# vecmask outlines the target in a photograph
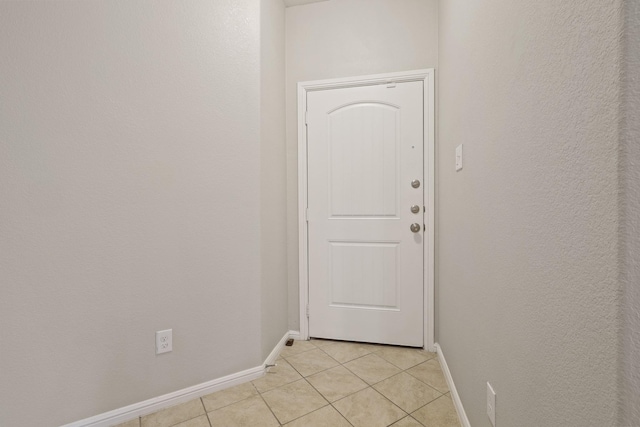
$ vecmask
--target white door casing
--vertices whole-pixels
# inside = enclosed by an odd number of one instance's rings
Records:
[[[421,70],[412,72],[303,83],[299,83],[299,131],[300,281],[301,339],[310,337],[307,313],[311,313],[311,336],[433,348],[433,153],[434,149],[433,70]],[[408,228],[414,223],[420,225],[421,231],[415,234]],[[422,183],[417,189],[411,186],[412,179],[419,179]],[[410,205],[420,206],[418,215],[410,211]]]

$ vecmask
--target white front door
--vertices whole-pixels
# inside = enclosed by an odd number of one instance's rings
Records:
[[[309,297],[309,335],[313,337],[422,347],[424,338],[423,294],[424,254],[424,166],[423,81],[310,91],[307,96],[308,247]]]

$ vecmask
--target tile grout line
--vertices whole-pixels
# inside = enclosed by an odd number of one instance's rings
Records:
[[[287,422],[290,423],[325,407],[330,406],[340,414],[340,416],[353,426],[353,425],[333,404],[364,390],[370,388],[381,396],[390,403],[398,408],[406,415],[393,423],[408,417],[414,419],[411,414],[432,403],[445,395],[439,390],[409,373],[408,370],[434,359],[433,357],[427,359],[405,369],[377,354],[385,348],[383,347],[373,350],[368,353],[349,360],[342,363],[335,359],[321,347],[316,346],[313,344],[314,348],[302,351],[289,356],[279,356],[284,360],[300,375],[302,379],[316,391],[328,404],[291,420]],[[373,387],[384,381],[403,373],[403,372],[435,391],[439,396],[416,409],[414,412],[407,412]],[[344,396],[334,402],[329,402],[327,398],[309,382],[307,378],[338,367],[342,366],[355,376],[365,383],[367,387]],[[373,354],[375,354],[383,360],[401,371],[397,373],[374,383],[370,384],[346,366],[345,364]],[[305,376],[287,358],[295,357],[315,350],[320,350],[339,365],[336,365]],[[256,390],[281,426],[283,426],[273,412],[272,409],[264,399],[261,391]],[[264,393],[290,384],[301,380],[300,379],[284,384],[266,391]],[[333,344],[328,344],[322,347],[331,347]]]
[[[392,401],[383,394],[377,390],[372,386],[368,387],[370,388],[375,392],[377,393],[394,406],[401,410],[401,411],[407,415],[411,415],[410,414],[398,405]],[[405,417],[403,417],[399,419],[395,421],[394,422],[394,423],[398,421]]]
[[[302,380],[303,380],[310,386],[324,399],[327,404],[321,407],[304,414],[291,420],[287,422],[287,424],[292,422],[307,415],[332,404],[328,401],[325,396],[321,393],[311,384],[307,381],[305,377],[303,377],[299,380],[294,381],[294,382],[298,382]],[[268,403],[265,401],[266,405],[271,409]],[[288,385],[294,383],[292,382],[293,383],[285,384]],[[284,385],[283,385],[282,387],[286,386]]]
[[[343,363],[338,361],[332,357],[327,353],[323,351],[326,355],[335,361],[340,365],[345,367],[348,370],[366,383],[369,384],[365,380],[361,378],[354,372],[345,365],[346,363],[350,363],[357,360],[371,355],[377,353],[374,351],[347,361]],[[307,378],[287,359],[287,357],[282,356],[282,358],[286,360],[288,364],[294,368],[303,378]],[[334,367],[327,368],[309,375],[310,376],[335,368],[337,366],[332,366]],[[391,364],[398,369],[402,370],[403,369],[393,364],[382,357],[378,356],[386,362]],[[299,355],[312,350],[308,350],[304,352],[296,354],[290,357]],[[322,348],[316,347],[316,349],[322,350]]]
[[[330,405],[350,426],[355,427],[354,424],[349,421],[333,404],[334,403],[330,403]]]
[[[328,400],[316,387],[307,380],[308,377],[304,377],[299,373],[304,381],[314,389],[327,403],[327,405],[325,405],[312,411],[302,415],[288,422],[290,423],[296,420],[315,412],[328,406],[331,406],[349,425],[353,426],[353,424],[347,419],[344,416],[338,409],[333,406],[333,403]],[[340,364],[338,365],[310,375],[308,376],[312,376],[317,374],[334,368],[340,366],[344,366],[338,362]],[[343,397],[344,398],[352,395],[365,389],[362,389]],[[342,399],[337,400],[343,400]]]
[[[331,402],[312,384],[307,380],[307,377],[303,377],[311,387],[319,393],[328,403],[336,412],[352,426],[354,425],[334,406],[334,403],[342,400],[347,397],[351,396],[366,389],[371,387],[368,383],[344,366],[344,364],[337,365],[345,368],[349,372],[357,378],[364,382],[368,386],[364,388],[348,394],[333,402]],[[333,367],[313,374],[309,376],[315,375],[319,373],[329,371],[327,370],[333,369],[338,366]]]
[[[213,413],[220,410],[227,408],[238,403],[243,402],[255,396],[256,395],[252,395],[214,409],[208,412],[204,403],[203,398],[207,396],[200,397],[201,401],[205,410],[205,414],[209,423],[210,427],[212,427],[211,421],[209,418],[209,413]],[[248,381],[254,389],[258,395],[260,394],[253,383],[253,381]],[[214,394],[225,390],[220,390],[216,392],[210,394]],[[169,427],[174,427],[173,425]],[[243,384],[238,384],[241,385]]]
[[[417,412],[446,396],[450,396],[450,391],[442,392],[434,386],[417,377],[408,371],[432,360],[438,360],[433,357],[428,358],[404,369],[381,355],[379,353],[386,348],[394,348],[394,346],[372,346],[364,349],[368,352],[341,363],[325,350],[334,347],[340,343],[350,343],[346,341],[330,342],[320,347],[314,344],[311,340],[307,340],[311,347],[298,353],[292,354],[287,356],[279,355],[278,359],[282,359],[300,378],[277,386],[261,392],[254,383],[254,381],[250,381],[252,391],[256,393],[267,407],[279,426],[281,427],[330,406],[349,426],[355,425],[333,405],[338,402],[370,388],[390,404],[396,407],[405,415],[392,423],[394,424],[404,419],[409,418],[424,426],[421,422],[411,415]],[[284,425],[277,417],[272,408],[264,398],[264,394],[302,380],[325,401],[325,405],[287,421]],[[381,392],[377,390],[374,386],[397,376],[404,373],[435,392],[438,396],[411,412],[406,411]],[[345,395],[341,397],[334,402],[330,402],[309,380],[309,378],[338,367],[342,368],[364,383],[365,387]],[[369,383],[345,365],[371,355],[375,355],[383,361],[396,368],[399,372],[373,383]],[[320,354],[324,355],[337,364],[310,374],[306,376],[290,362],[289,358],[300,356],[315,350],[321,350]],[[207,426],[212,427],[212,423],[204,401],[204,396],[199,396],[199,400],[204,413],[172,425],[172,427],[198,418],[204,415],[207,419]],[[253,398],[255,394],[210,411],[214,412]],[[421,349],[415,349],[419,353],[423,352],[432,356],[432,353]],[[142,427],[142,417],[138,417],[138,427]],[[350,357],[347,349],[347,357]],[[409,350],[414,348],[405,348]]]
[[[424,426],[423,424],[411,415],[414,413],[434,402],[444,396],[440,391],[418,379],[414,377],[404,370],[399,373],[393,376],[396,376],[404,372],[411,376],[420,382],[426,385],[434,390],[441,395],[423,405],[419,407],[415,410],[411,412],[404,411],[404,409],[400,408],[403,412],[407,413],[406,417],[400,418],[402,419],[410,417],[420,424]],[[375,392],[376,391],[393,404],[396,405],[391,400],[374,388]],[[414,365],[414,366],[407,368],[407,370],[413,367],[418,365]],[[375,384],[379,383],[385,380],[383,380]],[[395,423],[401,420],[397,420]],[[398,405],[395,406],[399,407]]]
[[[301,416],[288,421],[287,424],[325,407],[332,404],[311,384],[307,381],[305,376],[293,365],[287,359],[285,356],[280,355],[281,358],[286,361],[289,366],[300,375],[300,379],[278,386],[264,392],[265,393],[285,386],[299,381],[303,380],[310,386],[324,399],[327,404],[317,409],[302,415]],[[254,387],[268,408],[281,426],[283,425],[273,411],[271,407],[262,395],[263,393],[258,390],[254,384]],[[312,349],[303,351],[295,354],[291,356],[291,357],[303,354],[308,352],[313,351],[319,348],[313,344],[314,348]]]
[[[450,390],[446,392],[443,392],[436,388],[436,387],[417,377],[408,371],[411,369],[435,359],[430,359],[426,361],[413,366],[403,371],[414,378],[419,381],[433,389],[442,395],[444,395],[451,392],[450,391]],[[441,371],[441,366],[440,369]]]
[[[195,400],[199,400],[201,404],[204,411],[204,414],[197,415],[197,416],[186,419],[183,420],[175,424],[173,424],[167,427],[174,427],[178,425],[192,420],[200,417],[204,415],[207,419],[208,424],[209,422],[209,427],[211,427],[210,421],[209,420],[207,411],[203,401],[202,402],[202,397],[198,397],[183,403],[183,404],[186,403],[191,402]],[[142,423],[142,417],[139,417],[139,424],[141,427]],[[158,411],[147,415],[152,415],[162,411]],[[177,404],[179,405],[174,405],[173,407],[181,405],[182,404]]]
[[[339,365],[343,365],[342,364],[327,354],[328,358],[329,357],[337,363],[339,364],[313,373],[307,376],[311,376],[334,368]],[[306,378],[290,361],[285,358],[287,357],[283,357],[287,362],[302,378]],[[297,356],[297,355],[298,354],[294,355]],[[302,354],[304,353],[299,353]]]
[[[385,396],[373,387],[373,385],[377,384],[387,379],[404,372],[402,369],[396,366],[399,369],[401,369],[401,372],[386,378],[373,384],[369,384],[368,382],[351,370],[345,364],[376,353],[375,352],[371,352],[361,356],[350,360],[343,363],[337,362],[344,368],[357,378],[364,382],[367,386],[367,387],[344,396],[334,402],[330,402],[330,404],[349,424],[353,426],[353,425],[339,410],[339,409],[334,406],[334,404],[347,398],[365,390],[368,388],[370,388],[392,404],[400,409],[406,416],[401,418],[405,418],[405,417],[411,415],[405,411]],[[386,361],[383,357],[382,359]],[[398,421],[397,419],[394,423]]]
[[[369,386],[366,388],[370,388],[399,409],[406,414],[405,416],[400,419],[395,421],[395,423],[408,416],[412,417],[411,414],[432,403],[445,395],[443,393],[420,380],[412,376],[414,378],[420,382],[431,388],[441,395],[439,396],[416,409],[415,411],[409,412],[406,411],[391,400],[381,392],[374,388],[374,386],[384,381],[394,377],[406,371],[404,370],[384,379],[377,382],[373,384],[369,384],[353,372],[349,370],[351,372],[366,383]],[[344,397],[330,404],[333,406],[333,404],[366,389],[365,388]],[[346,370],[348,368],[345,366]],[[336,410],[338,409],[334,407]]]
[[[269,410],[278,424],[279,426],[283,426],[284,424],[281,423],[279,419],[273,411],[271,407],[268,403],[264,398],[260,392],[258,392],[258,394],[262,400],[263,402]]]
[[[424,426],[424,424],[418,420],[416,419],[418,418],[413,417],[412,414],[415,413],[420,410],[433,403],[441,398],[445,396],[446,395],[442,395],[420,407],[408,415],[410,416],[423,426]]]
[[[309,377],[332,369],[338,366],[342,366],[353,375],[363,381],[367,386],[365,388],[349,394],[335,401],[336,402],[359,392],[368,388],[372,388],[369,384],[357,375],[347,368],[344,364],[368,355],[374,353],[371,352],[342,363],[334,359],[334,358],[321,348],[314,345],[316,349],[320,350],[334,361],[338,363],[338,365],[316,372],[305,377],[287,358],[286,356],[282,356],[287,362],[302,378],[304,380],[323,398],[329,403],[329,404],[296,418],[297,419],[301,418],[327,406],[331,406],[349,425],[354,426],[333,404],[334,402],[329,402],[327,398],[314,387],[307,379]],[[307,351],[295,354],[291,357],[295,356],[314,350],[307,350]],[[331,344],[326,345],[331,347]],[[295,419],[290,421],[291,422],[295,421]]]
[[[444,393],[430,384],[429,384],[422,380],[416,377],[415,376],[408,372],[405,372],[409,375],[413,378],[417,380],[422,383],[431,388],[442,395],[444,395],[448,393],[449,392],[444,392]],[[402,371],[404,372],[406,371]]]
[[[355,372],[348,367],[344,365],[343,365],[346,369],[354,375],[362,380],[366,384],[370,387],[372,387],[377,384],[402,372],[404,372],[403,371],[396,373],[379,381],[370,384],[368,381],[361,377]],[[400,368],[399,368],[394,365],[392,365],[398,369],[402,369]],[[352,362],[350,361],[351,362],[346,362],[348,363]]]
[[[204,410],[204,414],[207,420],[207,422],[209,425],[209,427],[212,427],[211,422],[210,418],[209,420],[209,415],[207,411],[206,406],[204,403],[203,398],[203,396],[202,396],[199,398],[200,400]]]

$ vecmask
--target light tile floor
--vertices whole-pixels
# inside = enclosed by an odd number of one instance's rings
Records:
[[[224,390],[121,424],[116,427],[268,427],[272,426],[303,427],[375,427],[379,426],[414,427],[460,427],[459,421],[451,399],[448,387],[435,354],[415,349],[399,347],[325,340],[295,341],[293,346],[284,348],[275,366],[263,378]]]

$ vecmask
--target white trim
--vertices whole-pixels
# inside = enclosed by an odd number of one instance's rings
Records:
[[[333,89],[338,88],[364,86],[389,83],[396,83],[412,81],[426,81],[429,75],[433,75],[434,69],[430,69],[414,70],[410,71],[351,77],[302,82],[298,83],[298,88],[303,88],[307,91]]]
[[[424,94],[425,112],[425,125],[424,136],[426,140],[426,146],[424,152],[424,161],[426,186],[424,186],[427,218],[426,220],[427,232],[426,245],[424,255],[424,301],[425,333],[424,344],[426,349],[431,352],[436,351],[435,344],[435,153],[435,70],[429,68],[427,77],[424,82]]]
[[[308,251],[307,204],[307,147],[306,104],[307,90],[303,83],[298,83],[298,206],[299,246],[299,307],[300,325],[299,338],[305,340],[309,338],[308,327],[308,320],[306,307],[308,302],[308,262],[307,255]]]
[[[289,331],[289,338],[291,338],[295,340],[299,340],[301,339],[300,337],[301,335],[299,331]]]
[[[273,364],[279,355],[291,334],[289,330],[276,345],[265,361],[263,365],[252,368],[180,390],[107,412],[68,424],[60,427],[108,427],[134,419],[196,398],[237,385],[257,379],[265,375],[266,365]]]
[[[429,351],[435,351],[435,288],[434,284],[435,246],[435,94],[435,69],[424,69],[402,72],[304,82],[298,82],[298,203],[299,247],[299,297],[300,339],[304,340],[309,339],[309,325],[306,309],[308,302],[308,230],[306,216],[308,194],[307,183],[307,128],[305,120],[307,101],[307,93],[311,91],[382,84],[394,82],[423,81],[423,93],[425,106],[423,123],[425,127],[424,137],[425,141],[424,159],[426,184],[424,188],[427,208],[427,234],[425,251],[424,274],[424,347]]]
[[[264,375],[265,371],[264,365],[253,368],[226,376],[147,400],[68,424],[61,427],[106,427],[128,421],[135,418],[159,411],[160,410],[172,406],[236,385],[256,379]]]
[[[435,346],[438,357],[441,367],[443,373],[446,379],[455,408],[459,418],[462,427],[470,427],[470,423],[463,406],[452,377],[440,345],[436,343]]]
[[[264,364],[265,366],[269,365],[273,365],[278,357],[281,351],[284,347],[287,341],[290,337],[290,331],[288,331],[275,346],[272,351],[269,355],[265,360]]]

